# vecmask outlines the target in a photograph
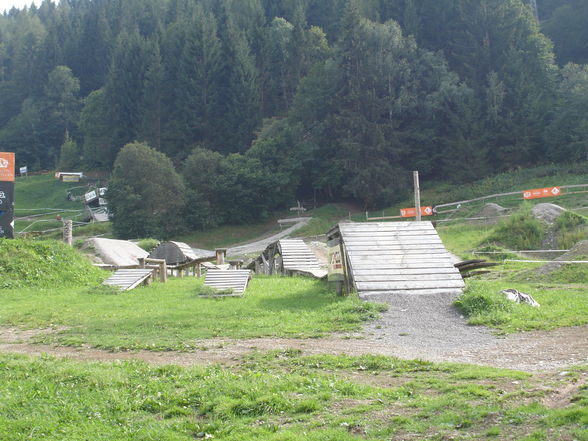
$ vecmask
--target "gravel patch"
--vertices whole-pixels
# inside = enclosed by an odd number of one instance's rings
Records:
[[[488,328],[468,326],[465,319],[453,305],[457,295],[426,295],[402,294],[386,295],[370,296],[370,301],[384,303],[390,306],[388,311],[383,313],[381,319],[368,324],[364,331],[370,340],[375,340],[387,344],[398,345],[418,356],[425,354],[440,356],[457,351],[486,348],[497,344],[498,339]]]
[[[547,203],[541,203],[534,206],[532,210],[533,216],[538,219],[543,221],[549,225],[553,225],[557,219],[566,209],[555,204]]]

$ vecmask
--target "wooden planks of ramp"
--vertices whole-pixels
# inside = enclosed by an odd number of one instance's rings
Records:
[[[450,293],[461,293],[464,283],[459,271],[455,266],[450,255],[443,244],[431,222],[382,222],[378,223],[343,223],[338,226],[347,256],[350,273],[358,293],[363,297],[378,294],[410,293],[419,294]]]
[[[281,255],[284,273],[307,273],[319,278],[325,277],[327,273],[320,265],[315,255],[302,239],[283,239],[278,242]]]
[[[251,277],[251,270],[229,270],[209,269],[206,274],[204,285],[212,287],[221,290],[226,290],[231,289],[234,296],[242,296],[246,289],[248,282]]]
[[[131,290],[147,280],[152,275],[153,271],[152,269],[120,269],[115,271],[112,276],[103,282],[104,285],[114,286],[124,291]]]

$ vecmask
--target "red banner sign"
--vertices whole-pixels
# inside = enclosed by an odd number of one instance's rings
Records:
[[[561,187],[550,187],[546,188],[527,190],[523,192],[523,198],[527,200],[529,199],[533,199],[549,197],[555,197],[561,195]]]
[[[15,154],[11,152],[0,152],[0,181],[9,182],[14,181],[15,171]]]
[[[416,217],[416,208],[407,208],[403,209],[400,209],[400,213],[401,217]],[[433,210],[432,206],[424,206],[426,207],[421,207],[420,212],[421,210],[421,216],[429,216],[433,215]]]

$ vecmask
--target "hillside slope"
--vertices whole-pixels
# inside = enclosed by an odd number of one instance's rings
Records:
[[[102,270],[96,268],[84,257],[76,251],[62,243],[55,241],[32,241],[19,239],[9,240],[0,238],[0,289],[7,288],[48,287],[54,288],[96,284],[106,277]]]

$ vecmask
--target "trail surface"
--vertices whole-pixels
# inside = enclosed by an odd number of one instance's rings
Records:
[[[308,224],[312,218],[310,216],[305,218],[299,218],[298,222],[277,234],[271,236],[251,243],[229,248],[227,251],[227,255],[232,256],[237,256],[264,251],[269,244],[288,236],[297,230]]]
[[[485,335],[483,345],[474,345],[471,340],[455,341],[434,347],[433,342],[444,342],[442,335],[433,335],[423,342],[420,337],[402,332],[394,336],[392,329],[387,338],[369,332],[355,335],[338,336],[319,339],[295,339],[265,338],[240,340],[226,339],[213,339],[194,342],[200,349],[189,352],[153,352],[147,351],[125,352],[111,352],[88,347],[68,347],[30,344],[29,339],[40,331],[22,331],[12,328],[0,328],[0,352],[34,355],[44,354],[81,360],[109,361],[122,360],[140,360],[154,364],[173,364],[181,366],[219,364],[231,365],[253,351],[300,349],[305,354],[336,354],[353,355],[376,354],[409,359],[421,359],[434,362],[450,362],[467,363],[534,372],[566,370],[569,366],[588,363],[588,344],[586,340],[588,326],[561,329],[549,332],[540,331],[511,335],[501,338]],[[473,332],[487,332],[472,327]]]

